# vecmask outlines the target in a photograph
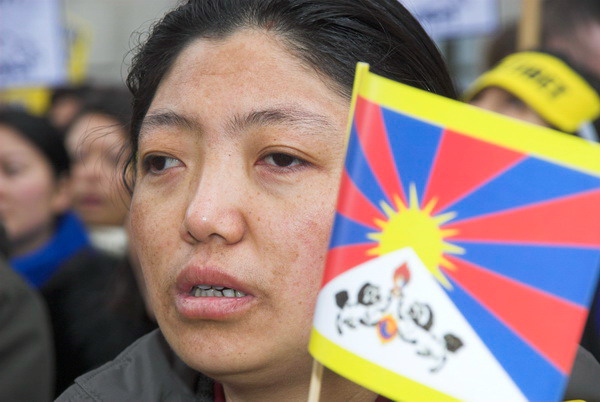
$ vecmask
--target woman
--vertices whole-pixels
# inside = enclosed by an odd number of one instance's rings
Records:
[[[67,209],[70,205],[70,196],[68,186],[69,159],[62,142],[62,138],[46,120],[18,111],[1,111],[0,116],[0,187],[0,220],[4,221],[11,247],[11,265],[18,271],[34,286],[40,288],[57,272],[62,265],[76,254],[88,246],[87,236],[81,222]]]
[[[320,283],[344,155],[344,141],[355,63],[360,60],[370,63],[373,72],[446,96],[454,97],[453,87],[438,51],[414,18],[395,0],[332,0],[316,2],[305,0],[199,0],[187,2],[159,22],[135,58],[128,80],[134,99],[131,139],[135,177],[131,210],[132,240],[139,256],[151,303],[167,345],[158,331],[140,340],[110,365],[81,378],[59,400],[80,399],[89,394],[103,400],[156,400],[168,395],[173,399],[218,399],[223,393],[227,400],[306,400],[312,361],[307,351],[312,314]],[[378,396],[328,371],[324,379],[323,400],[375,400]]]
[[[573,64],[565,57],[556,53],[545,51],[527,51],[512,54],[503,59],[498,65],[478,78],[465,93],[464,97],[470,104],[528,122],[555,129],[591,140],[598,140],[591,123],[600,117],[600,83],[588,73]]]
[[[121,293],[127,292],[130,309],[126,312],[114,306],[113,288],[118,261],[92,248],[82,223],[74,213],[70,212],[69,170],[70,162],[61,137],[46,120],[19,111],[1,111],[0,116],[0,221],[6,226],[10,250],[10,265],[42,293],[48,307],[53,333],[56,362],[55,390],[60,393],[78,376],[104,363],[117,355],[130,343],[153,327],[152,323],[147,319],[141,298],[129,267],[123,268],[124,277],[120,277]],[[127,284],[122,283],[127,278]]]
[[[131,97],[125,89],[106,87],[108,88],[98,88],[89,94],[85,103],[70,125],[65,138],[67,149],[73,161],[72,180],[74,209],[83,220],[90,234],[92,244],[99,249],[120,257],[126,254],[127,237],[123,226],[126,218],[130,197],[120,179],[123,159],[121,158],[126,141],[126,132],[131,113]]]

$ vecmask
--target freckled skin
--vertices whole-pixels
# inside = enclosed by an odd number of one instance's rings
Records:
[[[183,51],[160,84],[147,115],[167,110],[189,117],[200,123],[201,128],[164,127],[143,129],[138,152],[138,175],[131,208],[133,242],[139,254],[151,302],[162,331],[178,355],[189,365],[223,383],[228,400],[306,400],[312,361],[307,351],[313,311],[320,284],[334,212],[342,164],[349,100],[340,97],[317,74],[291,55],[275,37],[261,31],[244,30],[222,40],[196,40]],[[177,275],[189,264],[218,267],[242,282],[254,298],[250,309],[223,320],[186,320],[179,315],[175,307],[173,289]],[[300,127],[286,122],[253,125],[231,131],[231,118],[273,106],[318,113],[327,121],[327,129],[309,121]],[[330,400],[348,400],[357,393],[357,386],[328,374]],[[178,163],[158,175],[149,174],[142,166],[145,157],[152,154],[165,155]],[[274,165],[268,156],[274,153],[284,153],[308,162],[290,169]],[[367,391],[367,400],[375,398]]]
[[[50,163],[38,149],[23,138],[10,127],[0,125],[0,220],[4,222],[14,255],[21,255],[34,250],[47,242],[52,235],[55,215],[66,210],[68,198],[63,185],[55,179]]]

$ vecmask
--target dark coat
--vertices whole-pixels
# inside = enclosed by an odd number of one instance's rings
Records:
[[[173,352],[160,332],[156,330],[135,342],[113,361],[77,379],[75,383],[57,399],[58,402],[81,401],[214,401],[213,381],[189,368]],[[600,364],[584,349],[579,347],[573,373],[566,392],[565,400],[582,399],[588,401],[600,401]]]
[[[52,397],[54,374],[54,360],[49,320],[42,299],[16,272],[11,269],[0,254],[0,399],[8,401],[49,401]]]
[[[56,400],[60,402],[76,401],[213,401],[213,381],[203,376],[189,368],[174,354],[159,330],[156,330],[138,340],[124,351],[113,361],[97,369],[78,378],[73,385]]]
[[[102,252],[87,248],[76,255],[60,268],[41,290],[49,310],[52,324],[56,354],[56,376],[55,395],[59,395],[79,376],[112,360],[136,339],[156,328],[156,324],[147,317],[143,302],[129,266],[122,266],[123,262]],[[116,303],[116,281],[127,284],[128,299],[121,306]],[[120,273],[127,273],[130,278],[123,277]],[[126,310],[120,307],[130,307]]]

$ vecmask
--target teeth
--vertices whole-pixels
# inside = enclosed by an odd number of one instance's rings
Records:
[[[198,285],[193,287],[190,294],[195,297],[242,297],[246,296],[246,293],[233,289],[220,286],[202,285]]]

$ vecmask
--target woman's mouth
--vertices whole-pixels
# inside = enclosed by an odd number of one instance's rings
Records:
[[[190,292],[190,296],[197,297],[223,297],[227,298],[244,297],[247,295],[243,292],[235,289],[229,288],[223,286],[201,285],[197,285],[192,288]]]
[[[256,301],[256,297],[249,292],[246,284],[219,269],[208,267],[189,266],[181,272],[177,279],[175,305],[178,312],[183,319],[196,320],[227,320],[245,313]]]

